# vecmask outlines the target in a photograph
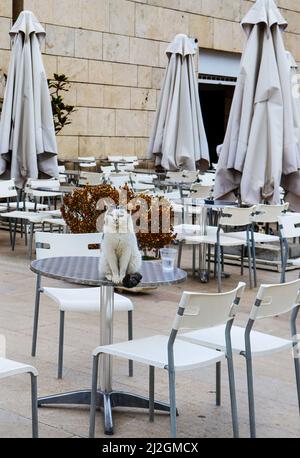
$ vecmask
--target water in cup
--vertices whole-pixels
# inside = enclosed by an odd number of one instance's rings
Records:
[[[162,267],[164,271],[173,271],[175,267],[175,263],[177,254],[177,251],[173,249],[162,249],[161,252]]]

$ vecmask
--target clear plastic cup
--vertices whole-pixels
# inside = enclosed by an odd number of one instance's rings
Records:
[[[162,263],[162,267],[164,271],[173,271],[175,268],[175,264],[177,256],[177,250],[175,249],[167,248],[163,248],[165,249],[161,249],[160,252]]]

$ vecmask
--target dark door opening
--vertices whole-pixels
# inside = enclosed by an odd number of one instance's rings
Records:
[[[218,164],[218,156],[216,150],[217,146],[223,143],[227,127],[231,107],[235,88],[235,86],[231,86],[199,83],[199,93],[203,117],[204,125],[206,132],[209,147],[211,163]]]

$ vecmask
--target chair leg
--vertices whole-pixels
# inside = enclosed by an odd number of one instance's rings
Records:
[[[34,438],[38,438],[38,410],[37,389],[37,378],[35,375],[31,374],[31,392],[32,412],[32,437]]]
[[[90,411],[89,438],[94,438],[95,436],[95,422],[96,418],[97,402],[98,377],[99,361],[99,355],[95,356],[94,356],[93,360],[92,381],[91,402]]]
[[[216,406],[221,406],[221,362],[218,362],[216,365]]]
[[[253,285],[252,270],[252,263],[251,248],[249,239],[247,244],[248,252],[248,261],[249,275],[250,289],[253,289]]]
[[[58,379],[62,379],[63,377],[63,364],[64,344],[64,331],[65,317],[65,313],[64,311],[60,311],[60,315],[59,334],[59,346],[58,365]]]
[[[299,416],[300,414],[300,367],[299,356],[295,357],[294,358],[295,372],[296,378],[297,394],[298,398]]]
[[[134,312],[130,311],[128,313],[128,340],[131,341],[133,340],[133,313]],[[129,362],[129,377],[133,377],[133,362],[131,359]]]
[[[170,412],[171,432],[171,436],[172,438],[176,438],[177,434],[177,423],[176,416],[177,412],[176,407],[176,397],[175,376],[175,371],[169,371],[171,370],[168,371],[169,377],[169,392]]]
[[[246,355],[247,374],[248,396],[249,411],[250,429],[251,438],[256,438],[256,431],[255,410],[254,392],[253,379],[253,375],[252,360],[251,356]]]
[[[16,240],[17,224],[17,219],[15,219],[14,226],[13,234],[12,245],[12,251],[15,251]]]
[[[237,404],[236,393],[235,380],[234,371],[233,358],[232,354],[227,354],[227,358],[228,374],[230,391],[231,409],[232,416],[233,432],[234,438],[239,438],[239,430],[238,415]]]
[[[241,276],[244,276],[244,256],[245,258],[244,246],[242,246],[241,249]]]
[[[154,415],[155,395],[155,368],[152,366],[150,366],[149,371],[149,420],[150,422],[154,422]]]
[[[222,284],[221,259],[221,248],[219,244],[217,246],[217,272],[218,288],[218,292],[221,293],[222,291]]]
[[[32,343],[32,349],[31,356],[34,357],[36,356],[37,338],[38,329],[39,315],[40,302],[41,286],[41,276],[37,274],[36,287],[35,303],[34,316],[33,332]]]
[[[196,273],[196,247],[194,244],[192,250],[193,248],[193,277],[195,277]]]
[[[251,239],[252,251],[253,267],[254,285],[255,289],[257,286],[257,271],[256,254],[256,248],[254,235],[254,231],[252,229]]]
[[[32,223],[30,225],[30,235],[28,251],[30,262],[32,259],[33,245],[34,229],[35,225],[36,224]]]
[[[179,242],[178,258],[178,268],[181,268],[182,255],[183,249],[183,242]]]

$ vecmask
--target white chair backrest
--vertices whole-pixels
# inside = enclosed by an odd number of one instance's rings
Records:
[[[158,178],[157,175],[138,174],[132,173],[131,176],[132,181],[136,183],[141,182],[147,182],[152,184],[154,180]]]
[[[207,294],[209,293],[196,293],[184,292],[180,303],[179,314],[181,309],[182,311],[182,316],[177,314],[173,329],[203,329],[221,325],[227,323],[231,318],[235,316],[236,310],[236,302],[238,298],[240,300],[244,292],[246,285],[245,283],[239,283],[238,287],[232,291],[225,293]]]
[[[64,174],[66,170],[64,165],[60,166],[58,166],[58,170],[60,174]]]
[[[215,175],[210,173],[211,174],[207,174],[201,175],[199,176],[200,182],[203,186],[214,186],[215,182]]]
[[[246,208],[227,207],[223,210],[222,214],[223,213],[220,219],[220,225],[233,227],[234,226],[245,226],[250,224],[251,222],[251,216],[255,213],[256,207],[257,206],[252,206],[254,207]]]
[[[190,196],[188,197],[195,199],[204,199],[209,198],[212,192],[212,187],[210,186],[202,186],[202,184],[200,184],[194,183],[191,188]]]
[[[182,172],[168,172],[167,175],[167,179],[176,181],[180,182],[182,177]]]
[[[279,224],[282,237],[286,239],[291,238],[295,238],[300,237],[300,213],[295,213],[297,214],[289,214],[281,216],[278,219]]]
[[[300,279],[289,283],[273,285],[262,285],[259,290],[256,303],[253,307],[250,315],[250,319],[254,320],[278,316],[289,312],[300,303]]]
[[[108,161],[116,162],[119,161],[123,161],[123,156],[118,156],[110,155],[112,156],[108,156]]]
[[[94,157],[78,157],[78,159],[79,161],[84,163],[85,162],[95,162],[96,160],[96,158]]]
[[[181,175],[181,182],[192,183],[196,181],[197,181],[198,177],[198,171],[183,171]]]
[[[62,234],[52,233],[38,232],[35,234],[36,250],[37,259],[51,258],[56,257],[89,257],[87,256],[95,257],[100,256],[100,249],[93,249],[93,246],[101,244],[102,238],[102,234],[97,233],[93,234]]]
[[[49,179],[51,180],[30,180],[28,181],[26,186],[28,186],[28,192],[32,191],[30,190],[40,189],[44,189],[59,190],[60,186],[60,184],[59,180],[53,179]]]
[[[129,163],[125,164],[118,164],[118,170],[122,172],[125,172],[130,171],[128,172],[134,171],[135,167],[133,163]]]
[[[254,216],[251,218],[253,222],[260,223],[276,223],[278,222],[278,218],[284,214],[288,209],[289,208],[289,204],[287,202],[286,204],[280,205],[257,205],[256,211]]]
[[[0,179],[0,199],[10,198],[17,197],[17,191],[16,189],[14,180],[9,180],[1,181]]]
[[[108,174],[113,173],[115,171],[115,167],[113,166],[101,166],[101,169],[103,173]]]
[[[129,162],[138,163],[138,157],[136,156],[126,156],[125,155],[124,160]]]
[[[110,175],[109,178],[110,183],[111,181],[112,186],[116,188],[117,189],[124,186],[125,184],[130,183],[130,176],[128,175]]]
[[[88,172],[81,172],[80,176],[80,180],[79,184],[88,184],[92,186],[95,186],[103,184],[104,174]]]

